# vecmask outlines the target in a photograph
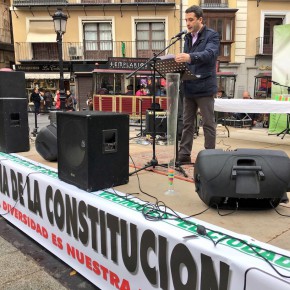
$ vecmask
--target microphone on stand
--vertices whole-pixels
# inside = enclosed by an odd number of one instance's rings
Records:
[[[178,38],[179,38],[183,35],[187,33],[187,30],[184,30],[180,32],[171,38],[171,39]]]

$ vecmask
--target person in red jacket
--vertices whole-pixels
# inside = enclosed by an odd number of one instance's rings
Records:
[[[58,111],[59,110],[61,105],[60,98],[60,94],[59,90],[57,90],[55,96],[54,101],[55,99],[55,107]]]

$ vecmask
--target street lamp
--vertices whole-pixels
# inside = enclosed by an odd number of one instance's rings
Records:
[[[62,41],[62,37],[63,35],[66,31],[67,15],[63,13],[61,8],[57,8],[57,10],[53,16],[51,17],[53,18],[55,31],[57,35],[57,39],[56,39],[58,46],[59,65],[60,71],[60,80],[59,84],[60,96],[60,109],[63,110],[65,109],[65,100],[66,100],[64,84],[63,67],[63,60]]]

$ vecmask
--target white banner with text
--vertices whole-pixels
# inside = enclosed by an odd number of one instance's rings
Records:
[[[260,289],[267,290],[274,289],[285,290],[290,288],[290,252],[258,241],[247,236],[241,235],[181,214],[176,215],[162,209],[156,210],[149,204],[135,197],[129,196],[111,189],[88,193],[59,180],[55,170],[16,155],[0,153],[0,214],[40,244],[77,271],[101,289],[140,290],[158,289],[169,290],[197,289],[206,290],[253,290]]]

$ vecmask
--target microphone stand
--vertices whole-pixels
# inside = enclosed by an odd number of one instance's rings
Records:
[[[143,167],[130,173],[130,176],[140,171],[149,168],[147,167],[151,167],[155,168],[157,166],[159,166],[158,161],[156,157],[156,149],[155,145],[156,137],[156,123],[155,125],[156,119],[155,121],[156,115],[156,110],[155,106],[156,100],[155,90],[156,80],[156,63],[158,60],[158,56],[162,54],[162,53],[173,45],[178,41],[180,40],[182,35],[180,35],[171,43],[157,54],[153,53],[153,57],[149,59],[142,65],[126,77],[127,79],[136,74],[137,72],[150,63],[153,68],[153,105],[154,103],[153,110],[153,134],[152,138],[153,146],[152,159]],[[158,73],[161,75],[159,72]],[[141,113],[142,115],[142,110]]]
[[[130,140],[133,139],[138,138],[142,139],[143,135],[143,119],[142,115],[143,107],[143,100],[141,98],[137,98],[138,102],[139,100],[140,105],[140,109],[141,113],[140,118],[140,133],[138,133],[136,137],[130,138]],[[138,142],[137,140],[136,143],[142,144],[142,141]]]
[[[35,138],[37,136],[38,132],[37,116],[37,114],[36,109],[34,112],[34,117],[35,127],[32,132],[32,134]]]
[[[142,139],[143,133],[143,119],[142,115],[143,107],[143,102],[142,98],[137,99],[139,100],[140,104],[140,112],[141,110],[140,119],[140,136]]]

